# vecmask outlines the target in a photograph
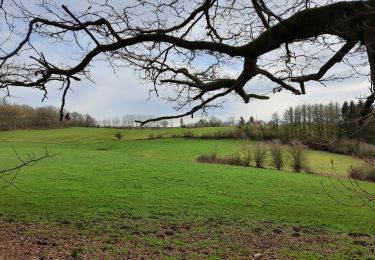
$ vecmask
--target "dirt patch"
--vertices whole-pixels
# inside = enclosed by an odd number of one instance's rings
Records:
[[[232,226],[224,225],[183,225],[169,224],[144,220],[124,219],[116,223],[93,223],[90,227],[80,228],[73,224],[62,225],[57,223],[53,225],[11,223],[0,220],[0,259],[90,259],[95,258],[118,259],[145,259],[149,258],[158,259],[168,256],[200,259],[215,256],[225,259],[231,258],[248,259],[279,259],[302,258],[306,256],[334,257],[339,258],[374,257],[375,247],[375,237],[370,235],[360,236],[349,234],[337,234],[318,229],[283,226],[276,226],[270,223],[262,223],[253,227]]]

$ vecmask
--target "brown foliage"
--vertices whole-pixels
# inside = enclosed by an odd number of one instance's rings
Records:
[[[267,151],[265,145],[263,144],[256,144],[253,149],[253,151],[252,151],[256,167],[261,168],[263,168],[266,158]]]
[[[288,150],[290,165],[292,169],[296,172],[301,172],[302,170],[307,168],[307,163],[306,149],[304,145],[299,141],[293,141],[291,145]]]
[[[282,145],[276,142],[271,145],[271,150],[272,162],[274,166],[275,166],[277,170],[281,170],[283,168],[284,164],[284,156],[285,158],[283,147],[281,146]]]
[[[375,182],[375,167],[371,166],[366,166],[368,167],[351,167],[351,169],[349,171],[349,176],[353,179],[365,181]]]

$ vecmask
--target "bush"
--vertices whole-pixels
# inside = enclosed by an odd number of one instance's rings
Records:
[[[243,162],[244,160],[244,165],[246,166],[250,166],[252,161],[252,151],[250,146],[248,145],[244,145],[243,150],[244,159]]]
[[[256,167],[261,168],[263,168],[265,160],[266,160],[266,155],[267,151],[264,145],[260,144],[256,144],[258,145],[255,145],[252,153],[253,155]]]
[[[191,131],[186,131],[183,133],[183,137],[186,138],[195,138],[195,136],[193,132]]]
[[[221,163],[225,164],[234,165],[238,165],[242,166],[243,165],[243,161],[242,161],[240,153],[236,152],[238,153],[235,153],[227,157],[222,158],[222,162]]]
[[[116,132],[115,134],[115,138],[119,140],[121,140],[123,136],[121,132]]]
[[[284,164],[284,151],[280,143],[273,143],[271,147],[271,153],[272,161],[273,165],[278,169],[276,170],[280,170],[283,168]]]
[[[306,147],[299,141],[293,141],[288,151],[289,153],[289,157],[291,168],[296,172],[301,172],[303,169],[308,168],[307,165]]]
[[[358,180],[366,181],[375,182],[375,167],[371,166],[365,167],[360,167],[356,166],[358,167],[351,167],[350,171],[349,169],[349,174],[350,178]]]
[[[351,139],[353,140],[346,140],[338,142],[335,142],[329,145],[327,145],[326,150],[336,153],[358,156],[368,158],[374,158],[375,156],[375,145],[367,143],[362,141],[355,140]]]
[[[206,163],[216,163],[217,161],[217,157],[218,159],[216,152],[213,152],[209,154],[204,154],[197,157],[197,161],[199,162]]]
[[[208,154],[204,154],[197,157],[197,161],[199,162],[206,163],[214,163],[221,164],[236,165],[243,166],[244,164],[239,153],[235,153],[231,155],[223,157],[218,156],[215,152]]]
[[[222,139],[235,139],[236,137],[233,131],[231,130],[218,130],[214,132],[204,133],[199,136],[199,138],[200,138],[209,139],[207,138]]]
[[[375,182],[375,167],[369,167],[367,173],[367,181],[374,182]]]

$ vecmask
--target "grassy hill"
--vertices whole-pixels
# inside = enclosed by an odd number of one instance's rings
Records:
[[[72,128],[52,130],[15,131],[0,133],[0,163],[1,169],[18,163],[10,146],[12,144],[21,156],[30,153],[41,154],[46,147],[50,153],[59,153],[56,157],[47,159],[34,166],[22,170],[17,177],[15,184],[0,193],[0,214],[3,219],[27,223],[61,223],[74,224],[81,223],[89,229],[94,229],[97,223],[129,221],[132,226],[136,222],[145,228],[163,223],[204,227],[219,225],[253,228],[262,223],[270,223],[274,226],[299,227],[325,230],[333,234],[357,232],[375,235],[375,211],[368,207],[351,207],[343,206],[329,197],[326,192],[340,202],[355,206],[361,204],[357,198],[350,198],[348,193],[336,179],[312,174],[299,174],[290,172],[234,166],[207,164],[199,164],[194,160],[199,154],[215,151],[224,154],[228,154],[241,148],[241,142],[234,140],[193,140],[176,138],[145,140],[153,130],[121,130],[124,134],[125,139],[120,141],[114,140],[115,129],[95,129]],[[342,172],[352,164],[361,162],[351,157],[310,151],[310,165],[322,172],[330,172],[330,159],[334,159],[336,167]],[[168,136],[182,131],[182,129],[163,129],[158,131]],[[360,183],[361,187],[369,191],[375,192],[375,184]],[[145,236],[146,241],[158,244],[159,240]],[[212,131],[212,129],[194,129],[193,131]],[[284,257],[291,251],[285,251]]]

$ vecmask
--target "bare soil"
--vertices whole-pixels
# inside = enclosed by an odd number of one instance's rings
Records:
[[[89,226],[66,223],[48,224],[27,224],[0,220],[0,259],[115,259],[160,259],[168,256],[180,259],[200,259],[215,256],[222,259],[290,259],[310,257],[323,258],[354,259],[360,258],[367,259],[375,259],[375,236],[366,234],[354,233],[334,233],[318,229],[284,226],[277,226],[270,223],[262,223],[253,227],[246,227],[222,225],[177,225],[161,223],[146,223],[140,219],[138,220],[123,220],[114,224],[96,223]]]

